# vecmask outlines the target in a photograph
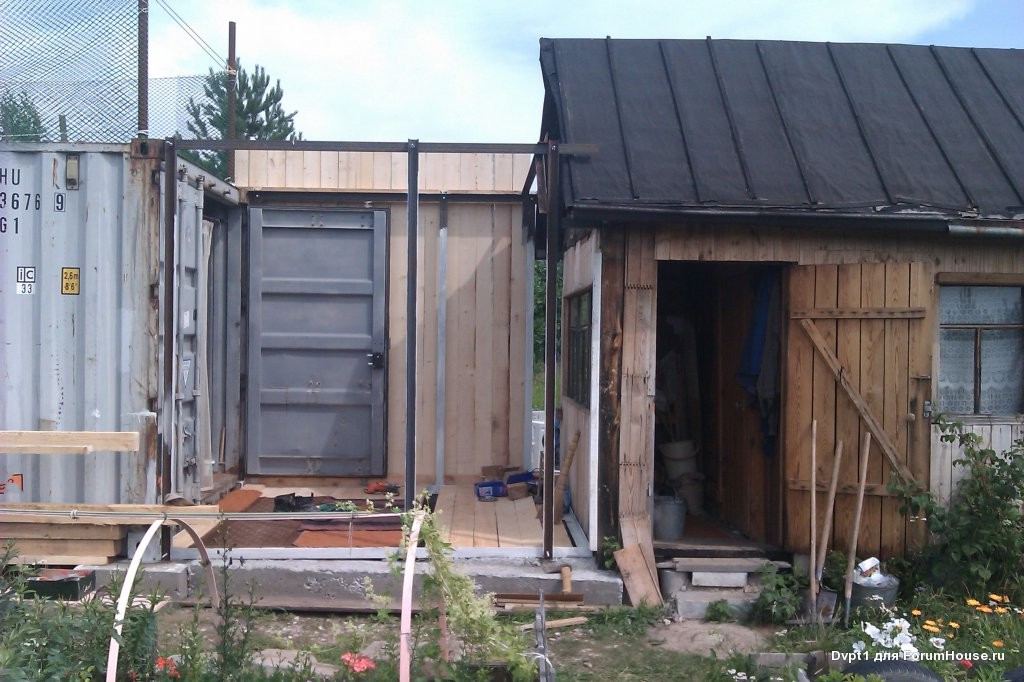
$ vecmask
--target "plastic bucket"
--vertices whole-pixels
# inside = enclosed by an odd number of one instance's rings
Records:
[[[854,582],[852,586],[851,599],[851,608],[862,607],[877,607],[881,606],[892,607],[895,602],[899,588],[899,579],[893,576],[886,576],[887,579],[877,586],[865,585]]]
[[[667,476],[671,480],[677,480],[688,474],[696,473],[697,467],[696,449],[693,441],[686,440],[667,443],[662,444],[659,449],[663,457]]]
[[[685,481],[676,487],[677,494],[684,498],[687,504],[687,508],[690,513],[697,515],[703,515],[703,500],[704,494],[703,481],[698,478]]]
[[[685,499],[668,496],[655,496],[653,506],[653,530],[654,540],[673,541],[680,540],[683,536],[687,503]]]

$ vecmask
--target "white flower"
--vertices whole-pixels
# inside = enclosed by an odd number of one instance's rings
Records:
[[[945,639],[940,637],[932,637],[928,640],[932,645],[934,647],[940,651],[944,650]]]
[[[869,623],[865,623],[862,627],[863,631],[876,642],[883,636],[882,631],[878,627],[873,624]]]
[[[856,641],[852,647],[854,652],[860,653],[866,650],[866,646],[865,642],[861,641]]]

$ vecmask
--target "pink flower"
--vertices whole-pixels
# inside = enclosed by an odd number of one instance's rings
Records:
[[[353,652],[347,652],[341,655],[341,659],[352,672],[360,673],[375,668],[375,662],[369,657]]]

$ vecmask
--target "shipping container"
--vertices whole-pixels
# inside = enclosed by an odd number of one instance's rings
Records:
[[[166,158],[164,142],[138,139],[129,145],[0,143],[0,431],[140,432],[138,452],[70,451],[63,454],[13,452],[0,441],[0,502],[156,503],[179,497],[198,502],[218,471],[237,471],[239,445],[240,295],[241,227],[238,190],[176,156]]]

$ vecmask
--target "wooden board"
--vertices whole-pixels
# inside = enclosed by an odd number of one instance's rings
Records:
[[[124,550],[124,538],[119,539],[83,540],[73,539],[15,539],[15,549],[19,555],[32,556],[117,556]]]
[[[180,506],[125,504],[103,505],[97,504],[45,503],[17,503],[13,504],[0,504],[0,524],[17,523],[36,523],[82,525],[147,525],[157,519],[165,516],[169,518],[181,514],[206,513],[214,519],[219,512],[217,505]],[[73,512],[112,513],[109,516],[72,517]],[[19,513],[11,513],[11,510],[19,510]]]
[[[49,431],[0,431],[0,452],[12,453],[61,454],[85,454],[93,452],[133,452],[139,450],[140,437],[138,432]]]
[[[652,580],[642,551],[639,546],[633,545],[614,552],[614,558],[631,602],[635,607],[644,601],[649,606],[662,605],[662,598],[657,584]]]
[[[15,556],[11,563],[18,565],[76,566],[81,565],[106,565],[114,562],[118,557],[117,555],[105,556],[30,554]]]
[[[15,523],[4,523],[0,535],[1,539],[37,539],[41,540],[54,539],[81,540],[112,540],[123,539],[126,530],[121,526],[85,524],[66,524],[13,522]]]

